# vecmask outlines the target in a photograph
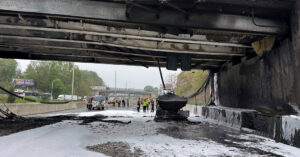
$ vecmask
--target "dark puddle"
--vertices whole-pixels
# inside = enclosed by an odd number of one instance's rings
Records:
[[[75,120],[82,121],[78,124],[83,125],[85,125],[93,122],[98,121],[109,123],[113,123],[128,124],[132,122],[130,121],[126,122],[115,120],[106,120],[104,119],[108,117],[107,116],[99,115],[88,117],[78,117],[74,115],[68,115],[66,116],[62,116],[42,117],[20,117],[9,119],[0,119],[0,136],[3,136],[22,131],[40,127],[51,124],[57,123],[66,120]]]
[[[158,128],[157,133],[166,135],[174,138],[201,141],[211,140],[226,146],[229,147],[234,147],[243,150],[252,154],[256,154],[270,156],[281,156],[270,152],[266,152],[266,151],[255,148],[251,148],[243,145],[243,142],[251,142],[259,144],[262,140],[263,139],[241,139],[236,137],[242,133],[238,130],[236,130],[229,128],[216,125],[206,124],[191,125],[191,124],[184,122],[179,122],[175,123],[166,123],[167,127],[163,128]]]
[[[46,125],[53,124],[61,121],[71,119],[71,117],[69,116],[57,116],[53,117],[25,117],[27,118],[19,117],[11,119],[0,119],[0,136],[8,135],[13,133],[25,130],[27,130],[39,127]]]

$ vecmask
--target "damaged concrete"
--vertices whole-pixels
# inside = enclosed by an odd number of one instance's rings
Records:
[[[256,134],[270,138],[272,138],[279,142],[295,146],[300,148],[300,116],[274,116],[260,113],[254,110],[235,108],[216,106],[203,107],[190,105],[189,110],[192,112],[196,106],[198,111],[198,113],[201,117],[206,119],[215,121],[219,124],[233,128],[240,129],[252,130]]]
[[[251,134],[242,130],[232,128],[214,124],[212,121],[203,121],[204,118],[191,116],[193,118],[200,118],[200,121],[192,123],[184,121],[180,122],[162,122],[158,123],[153,121],[154,113],[144,113],[133,111],[133,108],[122,109],[118,108],[101,111],[96,111],[76,110],[72,112],[49,113],[39,117],[31,116],[33,118],[46,118],[50,119],[59,116],[64,120],[58,123],[24,131],[5,136],[0,137],[0,148],[4,147],[7,149],[0,149],[0,154],[4,156],[40,156],[42,153],[44,157],[48,157],[56,156],[60,157],[71,156],[101,156],[105,155],[110,156],[296,156],[299,154],[300,149],[280,143],[277,143],[271,139]],[[125,124],[121,123],[107,122],[107,120],[114,120],[122,122],[126,122],[131,121],[131,123]]]
[[[277,120],[276,126],[277,125],[274,132],[275,132],[275,140],[298,147],[300,147],[300,117],[298,116],[284,116]]]
[[[300,54],[300,43],[299,39],[300,33],[300,24],[299,20],[300,14],[300,2],[296,1],[293,8],[290,13],[290,24],[291,34],[285,36],[280,39],[276,38],[276,40],[272,39],[266,40],[264,39],[253,43],[252,45],[257,54],[255,58],[243,58],[240,63],[229,66],[225,66],[215,74],[217,79],[213,84],[217,89],[212,90],[214,98],[218,98],[214,103],[218,105],[218,109],[212,108],[203,108],[202,112],[205,117],[231,124],[233,120],[228,121],[229,117],[223,116],[230,111],[223,111],[221,106],[233,108],[229,110],[251,109],[257,111],[248,113],[244,112],[238,114],[242,117],[236,116],[232,117],[239,122],[244,122],[239,125],[234,125],[248,128],[254,130],[259,134],[276,139],[277,141],[300,147],[299,140],[299,134],[300,122],[299,117],[294,115],[299,115],[300,101],[299,92],[300,94],[300,70]]]
[[[256,57],[245,61],[240,64],[232,66],[231,68],[224,69],[218,72],[218,82],[217,80],[219,101],[220,105],[229,107],[253,109],[265,114],[276,115],[282,115],[293,114],[297,112],[289,104],[290,102],[294,102],[294,87],[296,80],[295,81],[296,70],[294,64],[294,55],[291,47],[291,43],[289,39],[286,39],[270,52],[265,54],[262,58]]]

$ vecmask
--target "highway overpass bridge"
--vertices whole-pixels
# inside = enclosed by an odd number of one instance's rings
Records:
[[[145,96],[151,96],[152,94],[153,93],[149,92],[139,89],[123,88],[113,88],[101,86],[92,86],[91,88],[94,92],[96,94],[109,94],[115,97],[121,96],[119,97],[130,96],[136,97]]]
[[[126,65],[137,65],[146,67],[157,66],[157,59],[165,67],[173,70],[179,68],[184,70],[197,69],[218,69],[229,62],[239,63],[241,59],[255,56],[251,43],[266,37],[276,37],[275,41],[279,41],[290,34],[289,28],[289,17],[294,1],[270,0],[253,1],[227,0],[192,0],[188,2],[181,0],[66,0],[54,1],[50,0],[0,0],[0,42],[1,58],[12,58],[46,60],[56,60]]]
[[[254,124],[261,124],[262,128],[272,133],[273,120],[268,119],[273,116],[289,115],[299,113],[300,101],[300,30],[300,2],[295,0],[161,0],[41,0],[0,0],[0,57],[39,60],[55,60],[110,64],[131,65],[149,67],[158,66],[158,60],[162,67],[172,70],[179,68],[183,70],[198,69],[206,69],[212,72],[210,83],[213,103],[220,106],[239,108],[254,109],[267,116],[268,118],[254,123],[252,129],[256,127]],[[295,141],[300,141],[300,131],[298,131],[297,138]],[[263,117],[255,115],[253,121]]]

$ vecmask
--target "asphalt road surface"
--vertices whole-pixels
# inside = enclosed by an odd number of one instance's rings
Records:
[[[114,108],[101,111],[88,111],[85,109],[67,111],[29,116],[36,118],[41,117],[46,118],[58,116],[62,117],[61,121],[47,125],[31,129],[24,130],[0,137],[0,157],[58,157],[117,156],[180,156],[291,156],[300,157],[300,149],[287,145],[281,143],[277,143],[273,140],[247,132],[214,124],[213,122],[205,120],[200,117],[190,117],[194,122],[154,122],[153,120],[155,113],[138,113],[132,108]]]

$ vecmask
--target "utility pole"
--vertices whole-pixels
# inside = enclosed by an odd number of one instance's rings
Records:
[[[128,99],[128,93],[127,84],[127,80],[125,83],[125,88],[127,96]]]
[[[52,82],[51,95],[51,100],[53,100],[53,85],[54,79]]]
[[[115,100],[116,98],[116,70],[115,73],[115,92],[114,90],[115,94]]]
[[[127,80],[125,86],[127,97],[128,99],[128,91],[127,84]]]
[[[72,75],[72,95],[71,99],[73,102],[74,89],[74,68],[75,64],[73,64]]]

